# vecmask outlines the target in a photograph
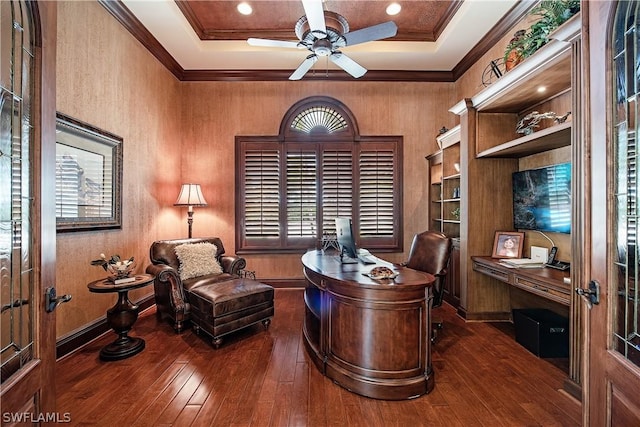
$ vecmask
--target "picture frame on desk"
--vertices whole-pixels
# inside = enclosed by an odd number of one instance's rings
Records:
[[[524,232],[508,231],[496,231],[495,234],[492,254],[492,258],[521,258],[522,256],[524,241]]]

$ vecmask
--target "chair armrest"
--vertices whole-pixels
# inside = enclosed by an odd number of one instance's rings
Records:
[[[168,302],[176,312],[183,312],[188,311],[187,303],[184,294],[182,283],[177,270],[167,265],[161,264],[150,264],[146,269],[146,273],[155,275],[154,284],[156,299],[161,299],[168,298]]]
[[[234,275],[239,275],[240,271],[246,267],[246,260],[242,257],[226,255],[222,255],[220,258],[220,263],[224,272]]]

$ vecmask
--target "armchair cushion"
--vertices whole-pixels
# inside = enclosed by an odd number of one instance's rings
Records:
[[[182,281],[192,278],[206,275],[219,274],[223,272],[222,268],[216,258],[218,249],[213,243],[200,242],[202,243],[192,243],[182,244],[175,247],[176,254],[180,263],[179,270],[179,274]]]

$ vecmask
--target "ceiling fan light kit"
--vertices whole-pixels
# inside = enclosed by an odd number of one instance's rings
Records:
[[[395,36],[397,32],[397,27],[393,20],[351,32],[346,18],[337,13],[323,10],[322,1],[318,0],[302,0],[305,13],[297,22],[295,26],[295,33],[299,40],[298,42],[250,38],[247,41],[250,45],[264,47],[305,48],[312,52],[289,77],[290,80],[300,80],[311,68],[320,57],[328,57],[332,62],[355,78],[362,77],[368,70],[340,51],[341,48]]]

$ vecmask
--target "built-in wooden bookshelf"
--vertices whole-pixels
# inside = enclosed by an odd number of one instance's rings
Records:
[[[460,275],[461,297],[458,313],[467,320],[510,320],[512,308],[528,304],[551,309],[571,317],[573,349],[570,359],[570,378],[579,384],[579,341],[576,337],[581,328],[575,313],[576,297],[569,293],[570,302],[568,307],[539,292],[532,292],[529,288],[512,286],[474,269],[472,257],[491,255],[495,231],[513,230],[513,204],[512,175],[515,171],[572,161],[572,178],[579,179],[582,172],[573,160],[578,159],[576,139],[581,131],[580,86],[581,53],[580,44],[581,18],[578,14],[556,32],[556,38],[496,81],[473,96],[462,100],[451,108],[451,112],[460,116],[460,186]],[[546,119],[530,135],[517,134],[518,123],[528,114],[534,112],[554,112],[558,115],[571,113],[563,124]],[[562,260],[571,261],[578,248],[576,235],[552,236]],[[552,246],[535,232],[526,232],[524,257],[529,256],[529,245]],[[579,194],[572,194],[573,211],[579,200]],[[571,280],[580,281],[580,277],[572,271]]]
[[[460,214],[461,210],[460,136],[460,125],[436,137],[440,150],[427,157],[429,167],[430,187],[430,218],[431,230],[440,232],[452,238],[454,242],[454,247],[448,272],[447,280],[445,280],[444,299],[457,309],[460,297],[459,252],[459,242],[461,218]]]

